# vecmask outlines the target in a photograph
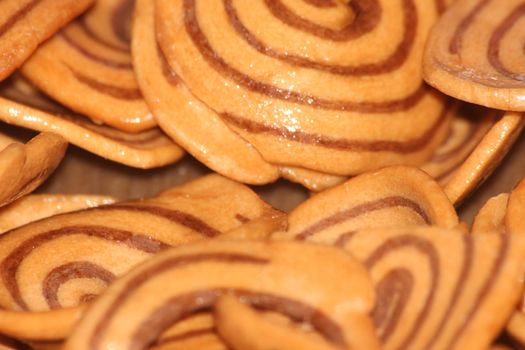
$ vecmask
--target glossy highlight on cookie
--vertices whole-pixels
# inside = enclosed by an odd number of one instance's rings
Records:
[[[523,53],[525,6],[521,0],[498,1],[494,0],[460,0],[455,2],[442,17],[430,35],[425,54],[424,65],[425,78],[427,82],[447,94],[466,101],[502,110],[525,111],[523,99],[525,93]]]

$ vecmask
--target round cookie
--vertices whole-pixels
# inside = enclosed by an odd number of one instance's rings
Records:
[[[30,193],[49,177],[60,163],[64,155],[68,145],[65,139],[59,135],[51,133],[42,133],[33,138],[26,144],[12,143],[0,151],[0,207],[4,206]]]
[[[374,293],[369,277],[364,268],[349,255],[338,249],[326,246],[302,244],[291,242],[241,242],[216,241],[180,247],[155,257],[117,281],[94,303],[65,344],[64,349],[103,349],[109,344],[116,349],[145,349],[167,328],[185,317],[212,307],[221,295],[230,295],[262,309],[274,311],[310,325],[323,339],[339,348],[355,348],[378,349],[378,343],[368,315],[374,303]]]
[[[24,225],[28,223],[59,214],[113,203],[115,199],[108,196],[84,195],[68,195],[46,194],[39,194],[26,196],[4,207],[0,208],[0,234],[7,231]]]
[[[37,48],[40,44],[50,37],[63,26],[84,11],[95,2],[92,0],[5,0],[0,3],[0,81],[3,80],[16,70]]]
[[[337,2],[329,8],[302,1],[250,1],[229,0],[210,3],[200,0],[178,1],[160,0],[155,3],[159,45],[169,64],[189,91],[217,113],[223,121],[257,149],[264,159],[275,165],[299,167],[333,175],[352,175],[394,164],[420,165],[429,157],[445,135],[449,121],[444,96],[429,88],[422,82],[421,63],[424,42],[431,27],[444,7],[443,1],[392,0]]]
[[[377,300],[372,316],[384,349],[487,349],[501,332],[522,296],[525,250],[525,235],[480,234],[466,235],[459,231],[421,227],[412,229],[384,230],[363,230],[347,236],[338,243],[368,267],[376,288]]]
[[[200,161],[213,170],[223,175],[244,183],[261,184],[274,181],[278,176],[277,169],[262,158],[256,149],[225,125],[217,114],[191,94],[178,77],[168,65],[157,43],[155,32],[154,2],[150,0],[139,0],[136,4],[133,26],[132,46],[133,60],[139,84],[145,99],[156,118],[161,128],[181,146]]]
[[[231,231],[264,218],[272,217],[282,221],[282,217],[247,187],[216,175],[208,175],[153,198],[113,204],[50,217],[10,231],[0,236],[0,306],[6,311],[0,311],[0,332],[38,341],[42,336],[42,326],[45,339],[59,339],[67,335],[75,318],[83,312],[77,306],[88,302],[102,292],[108,284],[140,262],[171,247],[212,238],[221,238],[222,233],[228,232],[228,238],[236,238]],[[39,323],[39,314],[52,319],[55,312],[62,315],[62,322]],[[11,322],[12,317],[26,318],[39,326],[27,327],[23,321]]]
[[[96,5],[83,16],[74,21],[40,47],[22,68],[22,73],[40,89],[53,98],[76,112],[83,114],[98,123],[103,123],[123,131],[136,133],[151,128],[156,125],[155,119],[148,109],[137,84],[133,69],[129,44],[130,26],[134,0],[97,0]]]
[[[296,239],[327,243],[331,243],[339,239],[342,234],[351,233],[358,229],[388,227],[401,227],[417,225],[432,225],[450,228],[458,225],[458,217],[451,203],[439,185],[427,174],[416,168],[397,166],[361,175],[349,180],[343,184],[313,196],[290,212],[288,221],[289,225],[287,232],[275,235]]]
[[[524,97],[525,93],[525,67],[522,48],[525,37],[524,33],[525,23],[525,6],[521,0],[457,0],[441,18],[430,34],[424,58],[424,75],[427,82],[447,94],[466,101],[502,110],[525,111]]]
[[[147,169],[174,163],[182,157],[184,153],[182,149],[173,143],[161,130],[157,128],[139,133],[129,133],[106,126],[93,123],[87,118],[64,108],[40,93],[30,85],[22,77],[17,77],[3,85],[0,92],[0,120],[7,123],[35,130],[53,132],[61,135],[71,143],[90,152],[107,159],[133,167]]]

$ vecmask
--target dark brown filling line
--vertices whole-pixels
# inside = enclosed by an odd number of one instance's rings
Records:
[[[399,350],[408,349],[412,341],[415,339],[418,332],[426,320],[434,302],[436,292],[439,288],[440,268],[440,257],[433,244],[429,241],[423,238],[408,234],[394,237],[387,240],[368,256],[364,264],[368,270],[372,270],[377,263],[390,253],[403,249],[411,248],[416,250],[424,256],[428,261],[431,276],[431,280],[427,295],[423,306],[419,312],[410,330],[401,343],[397,348]],[[385,339],[388,339],[399,323],[399,318],[401,314],[401,310],[405,308],[405,305],[397,305],[398,312],[392,315],[389,321],[389,325],[381,336]],[[404,289],[396,291],[403,297],[398,298],[398,302],[408,301],[408,291]],[[373,314],[385,314],[386,311],[380,310],[374,310]],[[383,295],[388,294],[388,290],[384,291],[378,291],[378,295]],[[391,287],[388,284],[384,286]],[[381,306],[381,303],[376,304]]]
[[[128,45],[124,47],[116,45],[112,43],[101,37],[90,28],[87,23],[84,15],[78,20],[76,22],[88,37],[99,44],[107,47],[111,49],[125,53],[130,53],[130,49]]]
[[[33,8],[39,4],[42,0],[34,0],[30,1],[19,9],[12,15],[1,25],[0,26],[0,36],[4,35],[7,32],[19,21],[23,19],[28,13],[30,13]]]
[[[479,12],[480,12],[493,0],[480,0],[476,5],[463,19],[459,24],[455,31],[453,36],[449,44],[449,52],[452,54],[459,54],[462,48],[462,44],[464,36],[467,31],[474,21]]]
[[[335,138],[319,134],[308,133],[303,131],[291,131],[286,128],[273,125],[269,125],[227,113],[220,114],[221,119],[230,124],[252,134],[266,134],[283,138],[296,142],[344,151],[363,152],[379,152],[384,151],[405,154],[416,152],[422,149],[431,142],[435,133],[446,120],[449,109],[445,106],[434,123],[418,137],[404,141],[374,140],[356,140],[340,138]]]
[[[336,0],[302,0],[306,3],[313,6],[320,8],[328,8],[335,7],[336,5]]]
[[[84,235],[103,239],[127,245],[128,247],[152,254],[158,253],[170,247],[170,245],[147,236],[127,231],[101,226],[69,226],[41,233],[30,238],[18,245],[1,263],[1,276],[7,290],[11,295],[15,303],[23,310],[28,310],[29,308],[22,297],[16,277],[18,269],[25,258],[35,250],[46,243],[61,237],[72,235]]]
[[[106,58],[99,55],[91,51],[80,44],[73,39],[67,32],[67,30],[62,30],[59,35],[68,45],[87,58],[93,61],[104,65],[111,68],[121,69],[128,70],[132,70],[133,68],[132,64],[118,61]]]
[[[116,7],[113,11],[111,15],[111,23],[113,31],[115,35],[119,40],[128,45],[131,41],[131,32],[130,27],[133,14],[133,10],[135,5],[135,0],[123,0]]]
[[[57,309],[62,307],[59,301],[58,294],[60,286],[69,281],[75,279],[83,278],[98,279],[109,285],[116,277],[113,273],[91,262],[85,261],[76,261],[59,266],[48,273],[42,284],[42,292],[50,309]],[[80,297],[80,301],[85,300],[87,296],[92,299],[92,294],[86,295]]]
[[[88,86],[94,90],[121,100],[138,100],[142,99],[142,94],[140,90],[136,88],[125,88],[116,86],[109,84],[104,83],[85,75],[74,68],[64,63],[69,69],[73,75],[79,82]]]
[[[238,84],[253,92],[274,98],[316,108],[331,110],[354,111],[365,113],[377,113],[386,112],[405,111],[411,108],[419,102],[429,89],[423,83],[407,96],[396,100],[359,102],[343,100],[330,100],[309,95],[286,89],[279,88],[253,79],[229,65],[211,46],[203,32],[198,21],[195,0],[184,0],[184,22],[186,31],[191,40],[202,56],[215,71],[229,79],[233,80]]]
[[[514,9],[494,31],[490,39],[487,54],[488,59],[492,67],[502,75],[508,78],[519,81],[525,81],[525,74],[509,71],[504,65],[501,60],[500,53],[500,49],[501,41],[507,32],[521,19],[525,16],[525,4],[521,4]]]
[[[345,210],[334,214],[326,218],[322,219],[295,235],[295,240],[305,240],[310,237],[317,234],[322,233],[322,231],[336,225],[374,211],[396,207],[404,207],[410,209],[420,216],[427,225],[431,225],[432,221],[426,212],[421,207],[419,204],[412,200],[401,196],[393,196],[389,197],[385,197],[374,201],[367,202]]]

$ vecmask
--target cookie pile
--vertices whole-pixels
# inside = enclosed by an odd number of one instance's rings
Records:
[[[460,221],[456,209],[497,167],[525,128],[522,86],[525,69],[522,60],[525,3],[521,0],[155,0],[5,0],[0,5],[0,265],[0,347],[7,349],[154,349],[246,350],[251,349],[496,349],[525,346],[525,178],[510,192],[491,198],[479,211],[471,227]],[[187,152],[214,172],[147,198],[124,200],[102,195],[31,194],[50,176],[64,158],[69,143],[124,166],[149,170],[177,162]],[[268,184],[282,177],[312,190],[312,196],[287,214],[263,201],[248,185]],[[40,132],[27,142],[20,141],[18,127]]]

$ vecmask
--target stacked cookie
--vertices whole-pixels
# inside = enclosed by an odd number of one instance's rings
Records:
[[[525,343],[523,296],[525,265],[525,183],[486,202],[471,227],[461,222],[455,208],[492,173],[518,138],[525,124],[522,102],[522,28],[525,6],[522,0],[298,0],[106,0],[86,1],[6,0],[0,6],[0,64],[0,124],[0,150],[0,335],[0,344],[9,349],[485,349]],[[215,173],[145,198],[123,201],[110,196],[31,194],[58,167],[69,143],[124,166],[147,169],[173,164],[187,152]],[[259,185],[275,182],[280,176],[317,193],[286,215],[268,204],[244,184]],[[27,142],[20,142],[17,126],[41,133]]]

